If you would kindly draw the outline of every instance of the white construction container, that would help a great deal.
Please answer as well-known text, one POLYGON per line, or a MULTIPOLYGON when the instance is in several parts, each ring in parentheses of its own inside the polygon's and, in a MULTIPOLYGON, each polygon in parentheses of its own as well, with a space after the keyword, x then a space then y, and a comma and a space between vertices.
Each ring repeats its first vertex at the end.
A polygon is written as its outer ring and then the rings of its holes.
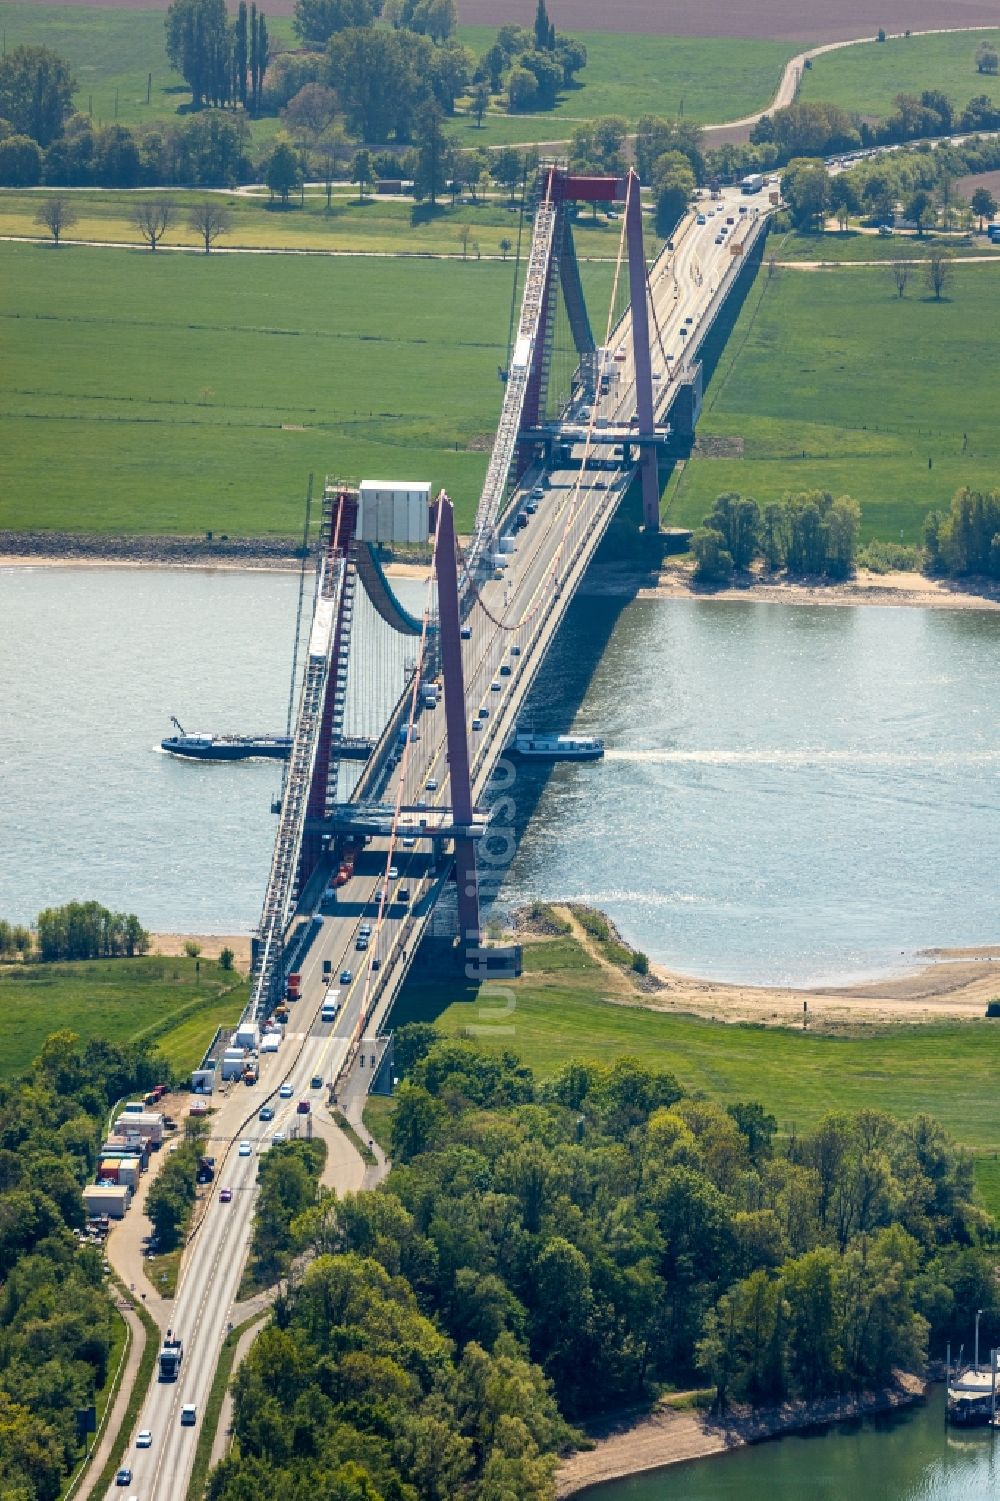
POLYGON ((516 541, 514 537, 510 536, 500 536, 498 546, 499 552, 509 555, 516 552, 516 541))
POLYGON ((223 1056, 220 1073, 223 1082, 229 1081, 241 1078, 245 1067, 246 1059, 243 1049, 227 1049, 223 1056))
POLYGON ((130 1206, 132 1191, 127 1184, 103 1185, 90 1184, 84 1187, 82 1194, 85 1210, 89 1218, 95 1218, 106 1215, 111 1218, 122 1219, 130 1206))
POLYGON ((129 1115, 128 1120, 128 1129, 130 1133, 134 1133, 152 1145, 158 1145, 162 1143, 164 1131, 163 1115, 159 1113, 150 1112, 141 1114, 129 1115))
POLYGON ((233 1046, 253 1051, 258 1048, 260 1040, 260 1030, 256 1023, 248 1022, 240 1024, 233 1039, 233 1046))
POLYGON ((431 499, 431 486, 429 482, 362 481, 359 491, 358 539, 366 542, 416 544, 427 542, 429 535, 429 507, 431 499))

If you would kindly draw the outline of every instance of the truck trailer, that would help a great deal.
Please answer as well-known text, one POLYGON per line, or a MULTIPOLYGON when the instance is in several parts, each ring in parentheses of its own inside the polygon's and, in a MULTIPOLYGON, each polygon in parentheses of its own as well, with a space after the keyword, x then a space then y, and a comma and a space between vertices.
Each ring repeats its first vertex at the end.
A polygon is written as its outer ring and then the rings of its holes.
POLYGON ((164 1338, 163 1344, 159 1353, 158 1370, 158 1378, 160 1382, 172 1382, 178 1379, 183 1358, 183 1341, 168 1329, 164 1338))

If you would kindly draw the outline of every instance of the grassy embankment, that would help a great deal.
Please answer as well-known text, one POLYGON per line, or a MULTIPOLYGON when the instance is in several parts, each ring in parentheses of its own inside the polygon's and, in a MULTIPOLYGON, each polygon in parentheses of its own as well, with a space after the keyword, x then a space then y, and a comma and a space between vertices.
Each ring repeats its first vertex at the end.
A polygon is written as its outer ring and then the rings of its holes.
MULTIPOLYGON (((979 235, 950 232, 927 232, 921 237, 908 231, 882 236, 852 227, 845 232, 838 229, 828 229, 820 234, 801 234, 794 232, 775 234, 768 247, 768 257, 772 256, 779 262, 834 262, 854 264, 872 261, 887 263, 896 260, 923 261, 933 252, 944 250, 955 259, 974 257, 996 258, 1000 265, 1000 248, 979 235)), ((915 270, 906 295, 925 296, 927 291, 920 272, 915 270)))
POLYGON ((934 302, 916 273, 904 299, 897 298, 888 270, 859 268, 818 272, 760 271, 708 387, 698 436, 740 436, 746 441, 743 459, 695 459, 675 472, 668 490, 667 518, 675 525, 698 526, 718 495, 729 490, 752 495, 762 504, 787 492, 817 488, 854 496, 862 506, 862 538, 918 543, 927 511, 946 507, 959 486, 995 486, 1000 452, 991 383, 981 377, 992 361, 992 323, 997 291, 996 267, 956 266, 945 300, 934 302))
POLYGON ((245 986, 238 976, 202 959, 200 981, 193 960, 152 956, 129 960, 0 966, 0 1007, 5 1018, 5 1042, 0 1077, 21 1075, 37 1056, 46 1037, 57 1030, 71 1030, 85 1040, 97 1036, 118 1043, 148 1038, 178 1074, 196 1067, 217 1026, 236 1020, 245 1002, 245 986))
MULTIPOLYGON (((524 947, 524 977, 505 984, 502 998, 489 986, 482 994, 463 999, 459 984, 409 982, 396 1008, 392 1024, 428 1019, 450 1036, 469 1031, 478 1042, 517 1053, 543 1078, 574 1056, 606 1063, 623 1054, 638 1055, 649 1065, 673 1069, 682 1085, 723 1102, 757 1099, 777 1116, 783 1134, 807 1128, 828 1110, 879 1107, 905 1118, 925 1110, 936 1117, 977 1156, 977 1181, 984 1200, 995 1215, 1000 1215, 1000 1122, 994 1104, 1000 1034, 990 1022, 859 1030, 854 1036, 833 1036, 757 1026, 724 1024, 647 1009, 637 989, 632 1004, 608 1001, 608 975, 567 936, 534 942, 524 947)), ((386 1130, 383 1106, 369 1125, 382 1139, 386 1130)))
MULTIPOLYGON (((301 498, 307 473, 427 479, 448 489, 465 525, 474 513, 500 400, 497 366, 505 354, 512 270, 499 264, 180 256, 0 245, 0 315, 5 353, 0 380, 0 528, 229 535, 296 534, 301 526, 301 498)), ((606 287, 610 268, 592 267, 589 275, 606 287)))
MULTIPOLYGON (((270 204, 266 191, 230 194, 224 198, 233 227, 217 243, 217 249, 319 251, 388 256, 448 256, 456 259, 509 258, 506 275, 512 276, 518 228, 518 209, 496 195, 474 205, 444 200, 435 206, 374 196, 359 201, 356 189, 337 187, 328 213, 324 190, 310 188, 302 201, 295 195, 285 207, 270 204), (468 228, 468 243, 463 247, 462 234, 468 228)), ((146 251, 130 216, 139 194, 89 188, 72 193, 72 206, 79 218, 63 239, 75 242, 108 243, 146 251)), ((1 190, 0 195, 0 236, 40 239, 51 249, 48 232, 34 221, 42 195, 37 191, 1 190)), ((617 258, 622 225, 584 211, 573 231, 578 254, 582 260, 617 258)), ((186 222, 190 206, 206 197, 204 191, 171 189, 169 195, 176 206, 176 217, 163 242, 165 250, 186 246, 203 252, 203 242, 186 222)), ((660 244, 647 224, 647 255, 654 256, 660 244)), ((526 226, 521 247, 526 251, 531 230, 526 226)))
MULTIPOLYGON (((568 137, 579 120, 614 113, 633 119, 646 112, 683 116, 697 122, 722 121, 763 107, 775 92, 785 62, 796 50, 792 43, 722 38, 644 37, 640 48, 633 37, 608 32, 576 33, 588 48, 588 63, 578 86, 565 92, 554 111, 528 116, 489 115, 480 130, 471 116, 457 116, 447 127, 462 146, 544 141, 568 137)), ((71 61, 78 83, 75 106, 103 123, 152 124, 184 116, 191 96, 182 78, 170 69, 164 48, 164 11, 0 3, 0 21, 8 50, 19 44, 48 45, 71 61), (147 79, 153 75, 147 104, 147 79)), ((272 48, 297 45, 290 18, 267 16, 272 48)), ((494 42, 495 28, 462 27, 457 36, 478 55, 494 42)), ((267 116, 252 122, 253 139, 258 147, 274 137, 281 121, 267 116)))
POLYGON ((995 93, 995 80, 978 72, 975 63, 976 52, 984 38, 1000 45, 1000 31, 979 31, 903 38, 841 49, 816 58, 803 77, 799 96, 804 100, 834 102, 847 111, 871 117, 885 117, 893 112, 895 97, 901 93, 915 94, 932 89, 944 93, 960 111, 976 95, 995 93))

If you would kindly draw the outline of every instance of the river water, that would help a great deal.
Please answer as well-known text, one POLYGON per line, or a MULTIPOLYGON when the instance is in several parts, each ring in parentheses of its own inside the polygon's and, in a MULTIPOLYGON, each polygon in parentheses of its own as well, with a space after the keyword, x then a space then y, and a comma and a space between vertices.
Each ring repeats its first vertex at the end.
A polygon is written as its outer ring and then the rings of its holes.
POLYGON ((675 1466, 650 1474, 596 1488, 586 1493, 588 1501, 805 1501, 966 1501, 993 1501, 1000 1485, 1000 1440, 981 1430, 964 1433, 943 1428, 943 1393, 939 1387, 926 1404, 902 1414, 851 1422, 827 1431, 793 1435, 711 1459, 675 1466))
MULTIPOLYGON (((628 938, 658 960, 693 973, 751 981, 799 983, 899 969, 919 947, 984 942, 998 938, 995 899, 1000 828, 1000 612, 761 605, 702 601, 577 599, 534 692, 529 722, 537 729, 576 727, 604 736, 609 750, 600 764, 520 768, 515 786, 522 829, 502 900, 508 906, 534 896, 579 898, 608 910, 628 938)), ((177 761, 156 750, 174 712, 189 729, 261 731, 284 727, 298 580, 281 574, 42 567, 0 570, 0 915, 26 921, 49 903, 90 896, 136 912, 153 930, 246 931, 256 924, 274 830, 269 804, 280 777, 274 764, 200 765, 177 761)))

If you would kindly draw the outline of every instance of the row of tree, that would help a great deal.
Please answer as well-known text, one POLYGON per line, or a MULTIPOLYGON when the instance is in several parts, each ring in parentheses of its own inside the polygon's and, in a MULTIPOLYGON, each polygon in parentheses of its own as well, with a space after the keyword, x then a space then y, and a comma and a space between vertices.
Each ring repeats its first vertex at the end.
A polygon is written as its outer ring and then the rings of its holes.
POLYGON ((965 487, 954 494, 947 514, 932 510, 924 523, 924 558, 926 570, 932 574, 956 576, 983 576, 1000 580, 1000 490, 986 492, 965 487))
POLYGON ((929 1344, 965 1336, 979 1308, 986 1342, 1000 1335, 1000 1299, 989 1257, 977 1243, 987 1218, 973 1205, 971 1163, 927 1116, 904 1124, 877 1110, 830 1115, 777 1150, 775 1118, 756 1102, 721 1107, 686 1095, 674 1077, 628 1057, 606 1066, 574 1061, 543 1084, 515 1057, 437 1038, 429 1026, 398 1031, 396 1063, 405 1074, 392 1123, 393 1170, 379 1191, 343 1197, 322 1191, 288 1223, 288 1209, 309 1194, 308 1179, 290 1180, 274 1214, 275 1267, 298 1252, 289 1289, 237 1378, 235 1416, 238 1452, 213 1475, 209 1495, 221 1501, 295 1492, 382 1497, 413 1495, 542 1501, 557 1452, 575 1440, 567 1422, 632 1401, 659 1384, 712 1379, 722 1400, 735 1393, 755 1402, 860 1389, 888 1380, 894 1366, 920 1370, 929 1344))
POLYGON ((224 0, 171 0, 166 17, 166 49, 169 62, 190 86, 193 106, 197 110, 207 103, 215 106, 238 105, 252 113, 259 112, 270 47, 266 18, 253 0, 248 10, 246 0, 240 0, 236 16, 230 20, 224 0))
POLYGON ((874 123, 831 102, 800 100, 764 116, 752 127, 750 139, 754 146, 773 146, 778 164, 800 155, 829 155, 914 140, 992 129, 1000 124, 1000 104, 995 104, 989 95, 981 94, 970 99, 964 109, 958 110, 941 90, 929 89, 917 94, 897 94, 891 114, 874 123))
POLYGON ((790 494, 761 508, 755 499, 731 491, 718 496, 712 511, 692 536, 692 551, 696 561, 695 578, 712 584, 729 580, 735 571, 746 571, 758 559, 770 573, 783 569, 793 575, 845 579, 854 568, 861 514, 860 505, 850 497, 835 498, 827 491, 811 491, 790 494))
POLYGON ((134 957, 148 951, 150 934, 142 927, 136 914, 115 912, 92 900, 85 902, 71 902, 60 907, 47 908, 38 914, 35 926, 38 957, 44 962, 60 960, 85 960, 103 958, 134 957))
POLYGON ((0 1396, 0 1490, 13 1500, 55 1501, 83 1451, 75 1422, 77 1411, 92 1406, 109 1373, 116 1318, 103 1278, 102 1257, 97 1247, 79 1245, 72 1232, 85 1224, 80 1188, 95 1172, 109 1106, 124 1095, 146 1092, 162 1074, 162 1065, 140 1045, 112 1045, 96 1039, 83 1046, 73 1034, 59 1033, 47 1039, 40 1056, 24 1078, 0 1082, 0 1396))

